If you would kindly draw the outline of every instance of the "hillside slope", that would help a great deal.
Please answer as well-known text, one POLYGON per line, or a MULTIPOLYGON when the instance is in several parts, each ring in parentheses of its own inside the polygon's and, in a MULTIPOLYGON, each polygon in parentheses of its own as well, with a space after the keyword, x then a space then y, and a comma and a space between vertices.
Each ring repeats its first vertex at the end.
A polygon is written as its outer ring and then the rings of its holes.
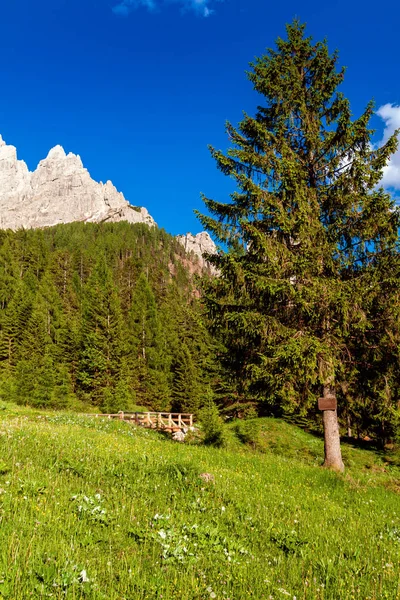
MULTIPOLYGON (((154 433, 134 428, 128 424, 64 414, 44 415, 3 405, 0 414, 0 514, 2 534, 0 542, 0 598, 11 600, 34 598, 147 599, 275 599, 320 600, 381 599, 394 600, 399 597, 400 539, 399 495, 394 491, 399 469, 386 465, 378 455, 348 447, 347 459, 354 463, 343 478, 298 458, 288 458, 284 451, 260 454, 237 448, 233 451, 177 444, 154 433)), ((288 433, 297 436, 295 427, 266 420, 263 426, 278 445, 288 433)), ((319 445, 323 442, 301 432, 302 443, 319 445)))
POLYGON ((19 403, 60 408, 84 403, 93 405, 106 412, 128 409, 136 403, 144 404, 153 409, 167 409, 174 405, 178 410, 196 411, 202 394, 213 376, 213 344, 203 322, 193 275, 203 273, 202 265, 194 255, 188 255, 178 241, 160 228, 123 222, 96 224, 72 223, 44 229, 9 231, 0 231, 0 394, 19 403))

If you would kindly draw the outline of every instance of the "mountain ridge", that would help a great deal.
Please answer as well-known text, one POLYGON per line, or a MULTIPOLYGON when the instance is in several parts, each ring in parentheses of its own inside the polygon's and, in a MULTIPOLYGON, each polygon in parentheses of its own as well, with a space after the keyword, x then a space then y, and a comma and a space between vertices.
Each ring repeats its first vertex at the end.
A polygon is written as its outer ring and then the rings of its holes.
MULTIPOLYGON (((131 223, 144 223, 151 227, 158 225, 145 207, 133 206, 116 188, 111 181, 97 182, 91 178, 89 171, 85 168, 79 155, 71 152, 67 154, 61 145, 54 146, 49 152, 46 158, 41 160, 35 170, 31 172, 23 160, 18 159, 16 146, 7 145, 0 134, 0 229, 39 228, 80 221, 87 222, 112 222, 127 221, 131 223)), ((188 252, 193 252, 204 268, 206 262, 203 258, 203 253, 216 253, 216 246, 208 233, 202 232, 196 235, 190 234, 175 236, 188 252)))
POLYGON ((77 221, 94 222, 125 220, 132 223, 142 222, 154 227, 155 221, 144 207, 133 207, 115 187, 110 180, 105 183, 94 181, 83 164, 80 156, 72 153, 66 154, 62 146, 58 145, 51 149, 46 158, 40 161, 36 169, 31 173, 25 162, 18 159, 16 147, 6 144, 0 135, 0 229, 9 229, 46 227, 58 224, 77 221))

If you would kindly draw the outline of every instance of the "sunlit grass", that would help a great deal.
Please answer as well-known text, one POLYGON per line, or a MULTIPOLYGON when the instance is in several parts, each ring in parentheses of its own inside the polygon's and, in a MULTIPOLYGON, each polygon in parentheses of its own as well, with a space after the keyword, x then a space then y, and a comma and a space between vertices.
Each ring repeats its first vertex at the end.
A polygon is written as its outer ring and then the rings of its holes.
POLYGON ((395 492, 400 471, 377 453, 348 447, 343 448, 348 467, 344 478, 321 469, 322 441, 280 421, 262 420, 261 445, 257 451, 239 444, 230 426, 229 446, 225 450, 175 443, 157 434, 123 423, 65 414, 51 415, 8 407, 0 412, 0 598, 17 600, 31 598, 149 599, 153 598, 206 599, 286 598, 307 599, 400 599, 400 496, 395 492), (204 473, 210 474, 209 482, 199 476, 204 473))

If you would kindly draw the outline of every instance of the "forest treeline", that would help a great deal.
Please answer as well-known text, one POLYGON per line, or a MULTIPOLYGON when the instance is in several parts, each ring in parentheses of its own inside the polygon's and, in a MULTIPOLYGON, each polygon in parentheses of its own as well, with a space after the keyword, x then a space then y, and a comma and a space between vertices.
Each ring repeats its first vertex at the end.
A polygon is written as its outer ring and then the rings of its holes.
POLYGON ((212 436, 221 424, 217 410, 235 416, 274 414, 325 430, 325 466, 343 471, 339 434, 347 429, 348 435, 372 436, 383 444, 400 436, 400 209, 395 197, 380 186, 383 170, 398 147, 397 131, 377 149, 370 124, 375 109, 370 101, 361 115, 354 119, 349 101, 340 90, 344 76, 336 51, 330 55, 326 41, 314 43, 298 19, 286 27, 287 36, 252 63, 248 77, 261 100, 252 117, 247 111, 239 125, 226 124, 230 147, 226 152, 210 147, 220 171, 236 182, 236 191, 224 202, 205 197, 206 214, 197 213, 203 226, 220 245, 220 251, 207 258, 219 275, 194 279, 196 257, 188 257, 179 242, 159 228, 144 225, 72 223, 42 230, 0 231, 0 394, 7 399, 42 407, 91 407, 107 412, 127 409, 140 405, 156 410, 176 410, 198 414, 203 405, 209 411, 212 436), (321 395, 328 409, 318 412, 318 399, 321 395))
POLYGON ((196 413, 216 378, 215 346, 205 326, 185 251, 177 241, 163 230, 141 224, 133 225, 122 222, 113 224, 94 224, 72 223, 41 230, 0 231, 0 364, 1 394, 4 399, 35 406, 59 408, 92 406, 106 412, 131 409, 138 404, 156 410, 171 409, 196 413))
MULTIPOLYGON (((222 334, 215 329, 216 321, 203 306, 205 299, 198 292, 209 279, 207 274, 202 284, 192 272, 199 271, 194 255, 190 259, 177 239, 156 227, 122 222, 113 224, 72 223, 44 229, 12 231, 0 231, 0 399, 43 408, 93 409, 105 412, 134 409, 139 406, 155 410, 173 410, 198 413, 203 406, 215 401, 223 415, 242 416, 261 414, 283 416, 307 427, 320 428, 320 417, 315 401, 305 408, 288 396, 285 406, 263 390, 251 389, 251 379, 240 380, 232 376, 232 363, 242 357, 225 328, 222 334)), ((352 429, 352 435, 370 435, 379 439, 392 437, 398 429, 395 392, 396 366, 383 351, 395 342, 387 333, 375 331, 380 340, 379 347, 359 363, 364 366, 352 384, 341 389, 339 418, 343 429, 352 429), (376 384, 385 380, 391 393, 383 393, 389 389, 376 384)), ((360 355, 367 353, 361 340, 357 340, 360 355)), ((380 312, 390 308, 381 305, 380 312)))

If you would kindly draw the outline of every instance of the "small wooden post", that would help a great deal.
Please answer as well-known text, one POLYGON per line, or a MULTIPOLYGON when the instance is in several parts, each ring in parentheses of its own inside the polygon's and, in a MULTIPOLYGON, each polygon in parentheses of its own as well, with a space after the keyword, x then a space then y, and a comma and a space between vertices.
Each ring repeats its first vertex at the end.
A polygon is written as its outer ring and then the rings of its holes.
POLYGON ((124 420, 124 413, 123 411, 119 411, 119 416, 120 420, 124 420))
POLYGON ((173 427, 173 424, 171 412, 168 416, 168 426, 171 431, 172 431, 173 427))
POLYGON ((160 429, 161 429, 162 424, 161 417, 161 413, 158 413, 157 416, 157 428, 160 429))
POLYGON ((193 427, 193 416, 191 413, 190 417, 189 422, 190 427, 193 427))
POLYGON ((180 413, 178 416, 178 424, 181 429, 182 427, 182 416, 180 413))

